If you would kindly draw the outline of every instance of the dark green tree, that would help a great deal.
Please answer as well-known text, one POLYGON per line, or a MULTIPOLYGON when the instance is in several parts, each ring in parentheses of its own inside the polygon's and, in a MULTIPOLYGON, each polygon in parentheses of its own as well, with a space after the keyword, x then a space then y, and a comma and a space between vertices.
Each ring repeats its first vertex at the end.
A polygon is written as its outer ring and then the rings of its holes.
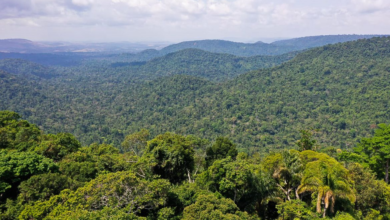
POLYGON ((195 204, 189 206, 184 209, 183 219, 194 220, 202 219, 206 220, 219 219, 227 219, 231 220, 236 219, 246 219, 244 220, 254 219, 252 220, 258 219, 257 217, 248 215, 249 214, 245 212, 241 212, 234 202, 232 200, 224 198, 219 198, 213 194, 207 195, 200 195, 197 199, 195 204))
POLYGON ((384 178, 385 182, 389 184, 389 178, 390 156, 390 125, 383 124, 379 124, 375 132, 374 136, 370 138, 362 138, 359 145, 354 149, 358 154, 362 155, 366 163, 370 168, 376 172, 379 178, 384 178))
POLYGON ((313 150, 314 145, 316 144, 316 140, 313 139, 313 134, 311 131, 307 130, 300 130, 301 138, 301 139, 296 142, 296 146, 297 145, 299 150, 302 151, 309 150, 313 150))
POLYGON ((4 199, 1 195, 9 190, 11 191, 9 197, 13 197, 17 192, 17 188, 19 184, 34 175, 45 173, 54 172, 58 172, 58 166, 50 159, 37 154, 32 152, 16 152, 14 151, 8 152, 5 150, 0 150, 0 199, 4 199))
POLYGON ((135 155, 140 156, 141 156, 145 149, 147 145, 147 141, 150 134, 148 130, 144 129, 141 130, 141 131, 131 134, 125 137, 125 140, 122 142, 121 147, 122 145, 122 150, 126 152, 130 151, 134 153, 135 155))
POLYGON ((191 174, 194 168, 194 155, 193 142, 189 139, 184 136, 176 134, 170 133, 166 133, 162 135, 159 135, 152 140, 148 142, 148 145, 142 159, 142 163, 147 163, 150 167, 153 173, 162 177, 162 178, 169 179, 171 183, 179 183, 182 181, 188 179, 191 183, 191 174))
POLYGON ((59 133, 55 135, 51 134, 46 135, 41 139, 43 139, 40 144, 36 147, 34 151, 39 154, 43 155, 56 161, 60 160, 65 156, 73 152, 76 152, 80 147, 81 149, 81 145, 79 142, 72 134, 66 133, 59 133))
POLYGON ((206 167, 210 167, 215 160, 223 159, 229 156, 233 159, 235 159, 238 153, 238 152, 234 143, 227 138, 225 137, 218 137, 212 146, 206 149, 206 167))
POLYGON ((68 177, 64 175, 57 173, 45 173, 43 174, 35 175, 20 184, 19 189, 20 192, 19 197, 22 201, 27 202, 31 202, 39 200, 48 200, 51 196, 58 195, 62 190, 67 189, 71 189, 73 190, 82 184, 80 184, 68 177))

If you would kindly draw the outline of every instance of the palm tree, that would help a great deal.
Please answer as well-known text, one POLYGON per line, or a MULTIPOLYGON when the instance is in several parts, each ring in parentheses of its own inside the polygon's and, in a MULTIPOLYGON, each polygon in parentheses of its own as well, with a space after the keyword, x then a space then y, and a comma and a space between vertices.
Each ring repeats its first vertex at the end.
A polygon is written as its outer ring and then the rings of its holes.
POLYGON ((356 199, 353 188, 351 186, 351 182, 349 179, 347 170, 343 167, 336 161, 329 158, 322 158, 326 160, 319 160, 308 163, 301 184, 298 188, 298 193, 311 192, 316 192, 318 193, 316 209, 318 213, 323 213, 323 217, 325 218, 327 210, 330 208, 331 213, 334 213, 334 205, 337 198, 345 198, 354 203, 356 199))

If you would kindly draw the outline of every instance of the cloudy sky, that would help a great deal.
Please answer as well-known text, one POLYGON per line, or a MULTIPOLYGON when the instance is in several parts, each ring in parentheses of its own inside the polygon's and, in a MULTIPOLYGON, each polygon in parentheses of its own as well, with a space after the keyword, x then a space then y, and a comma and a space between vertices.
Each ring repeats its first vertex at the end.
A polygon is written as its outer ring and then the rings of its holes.
POLYGON ((223 0, 0 0, 0 39, 13 38, 23 38, 44 41, 92 41, 96 42, 123 41, 143 42, 152 41, 165 41, 174 42, 186 40, 207 39, 223 39, 248 42, 252 41, 317 35, 338 34, 390 34, 390 0, 223 0))

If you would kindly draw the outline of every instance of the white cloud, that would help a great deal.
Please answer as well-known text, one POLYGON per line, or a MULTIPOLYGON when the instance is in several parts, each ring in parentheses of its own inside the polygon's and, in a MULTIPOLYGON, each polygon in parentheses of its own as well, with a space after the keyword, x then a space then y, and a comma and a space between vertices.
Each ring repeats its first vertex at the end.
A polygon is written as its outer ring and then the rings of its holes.
MULTIPOLYGON (((55 0, 0 0, 0 27, 7 30, 7 35, 3 30, 0 34, 0 39, 20 32, 21 28, 28 26, 41 28, 39 30, 75 30, 81 31, 89 27, 99 33, 104 33, 106 38, 108 29, 116 33, 124 33, 107 37, 113 40, 135 39, 136 40, 143 39, 158 40, 160 36, 173 40, 211 38, 232 38, 250 39, 261 36, 266 37, 290 37, 306 35, 348 33, 366 33, 373 30, 379 33, 390 26, 386 13, 390 12, 390 0, 329 0, 320 2, 309 0, 276 0, 272 1, 258 0, 55 0)), ((91 36, 91 32, 85 31, 85 37, 91 36)), ((71 33, 64 37, 71 37, 71 33)))
POLYGON ((380 11, 388 11, 390 8, 390 1, 386 0, 352 0, 355 6, 358 11, 366 13, 370 13, 380 11))

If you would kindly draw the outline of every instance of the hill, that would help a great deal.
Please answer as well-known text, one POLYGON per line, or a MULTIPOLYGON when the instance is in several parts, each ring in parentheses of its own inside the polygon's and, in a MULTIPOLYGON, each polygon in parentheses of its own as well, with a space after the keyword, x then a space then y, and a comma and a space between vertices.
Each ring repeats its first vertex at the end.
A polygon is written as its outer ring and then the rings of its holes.
POLYGON ((160 49, 162 45, 158 44, 149 46, 133 43, 104 43, 78 44, 55 42, 37 42, 21 39, 12 39, 0 40, 0 59, 14 58, 27 60, 45 65, 68 66, 84 65, 84 61, 105 61, 113 63, 120 62, 144 62, 176 52, 187 49, 198 49, 214 53, 225 53, 243 57, 258 56, 276 56, 295 51, 299 51, 315 47, 344 42, 375 37, 380 35, 329 35, 327 36, 318 36, 298 38, 280 41, 269 44, 261 42, 251 43, 243 43, 220 40, 210 40, 188 41, 170 45, 160 49))
POLYGON ((93 52, 100 52, 121 53, 125 52, 129 53, 134 53, 148 49, 159 49, 168 44, 165 43, 154 43, 144 44, 140 43, 120 42, 97 43, 55 42, 38 42, 25 39, 0 39, 0 52, 11 53, 53 53, 74 52, 78 53, 93 52))
MULTIPOLYGON (((214 83, 191 76, 179 75, 157 79, 143 83, 131 83, 131 75, 127 79, 125 74, 114 74, 108 70, 106 75, 68 75, 41 84, 41 90, 48 98, 29 101, 33 114, 27 119, 40 125, 50 132, 71 131, 85 143, 98 142, 120 143, 125 135, 146 127, 154 134, 170 131, 186 134, 193 134, 210 138, 226 134, 238 144, 241 150, 254 151, 278 148, 291 147, 299 137, 299 130, 311 128, 318 129, 316 137, 321 146, 334 146, 348 149, 361 137, 370 135, 378 124, 390 120, 388 108, 390 77, 390 37, 382 37, 330 45, 301 53, 293 59, 279 66, 242 75, 225 83, 214 83)), ((14 102, 10 103, 9 97, 2 97, 0 109, 16 110, 25 115, 24 106, 14 102)), ((17 93, 17 97, 24 97, 25 93, 17 93)))
POLYGON ((147 62, 115 62, 110 65, 114 67, 132 72, 136 75, 141 75, 150 76, 155 79, 159 77, 173 75, 189 75, 203 78, 214 81, 224 81, 232 78, 240 74, 253 70, 271 67, 287 61, 293 58, 298 53, 292 53, 276 56, 265 56, 239 57, 229 54, 223 54, 213 53, 197 49, 187 49, 171 53, 164 56, 153 59, 147 62))
POLYGON ((1 70, 15 74, 32 79, 44 78, 47 79, 55 77, 59 76, 58 75, 58 73, 52 68, 48 67, 32 62, 20 59, 2 59, 4 60, 0 60, 0 70, 1 70))
POLYGON ((317 36, 297 38, 287 40, 277 41, 270 44, 261 42, 251 43, 244 43, 221 40, 210 40, 188 41, 170 45, 159 50, 151 49, 143 51, 138 53, 132 54, 127 53, 112 57, 112 59, 121 62, 132 62, 147 61, 157 57, 160 57, 175 52, 186 49, 198 49, 215 53, 225 53, 245 57, 256 56, 260 55, 265 56, 271 56, 280 55, 295 51, 299 51, 315 47, 323 46, 329 44, 333 44, 361 39, 367 39, 380 36, 381 35, 327 35, 325 36, 317 36))
POLYGON ((271 43, 272 45, 279 46, 291 47, 295 50, 302 50, 310 48, 318 47, 330 44, 342 43, 344 42, 353 41, 361 39, 367 39, 375 37, 380 37, 385 35, 323 35, 321 36, 313 36, 297 38, 278 41, 271 43))
POLYGON ((165 54, 170 53, 184 49, 190 48, 194 48, 216 53, 225 53, 232 54, 238 56, 245 56, 268 55, 278 55, 293 51, 289 47, 291 46, 284 47, 280 47, 260 42, 255 43, 251 44, 247 43, 242 43, 220 40, 200 40, 198 41, 189 41, 171 45, 161 49, 160 53, 165 54))

